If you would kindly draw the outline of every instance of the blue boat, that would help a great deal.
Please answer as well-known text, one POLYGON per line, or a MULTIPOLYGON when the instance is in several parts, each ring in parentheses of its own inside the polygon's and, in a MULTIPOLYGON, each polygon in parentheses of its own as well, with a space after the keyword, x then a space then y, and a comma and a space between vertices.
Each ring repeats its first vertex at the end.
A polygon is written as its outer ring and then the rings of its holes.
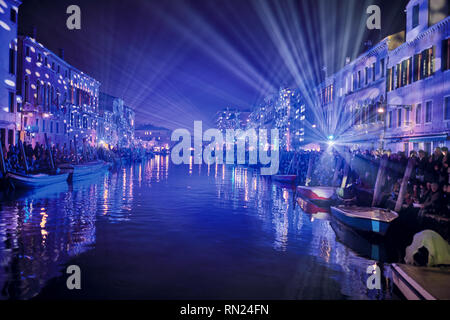
POLYGON ((347 206, 340 206, 338 207, 331 207, 331 212, 333 217, 344 224, 356 230, 368 233, 371 233, 383 236, 386 234, 392 222, 393 221, 398 218, 398 214, 394 211, 378 208, 347 206))

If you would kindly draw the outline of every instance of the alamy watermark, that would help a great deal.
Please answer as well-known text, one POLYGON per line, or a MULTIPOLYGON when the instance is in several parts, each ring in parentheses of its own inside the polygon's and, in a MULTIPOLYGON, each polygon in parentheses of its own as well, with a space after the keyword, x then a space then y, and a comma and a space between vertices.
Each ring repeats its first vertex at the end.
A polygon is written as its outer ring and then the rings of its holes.
POLYGON ((67 7, 66 13, 70 15, 67 19, 66 21, 66 25, 69 30, 80 30, 81 28, 81 10, 79 6, 75 5, 69 5, 71 6, 67 7))
POLYGON ((178 143, 172 148, 171 155, 172 162, 177 165, 182 164, 191 164, 191 157, 192 155, 194 164, 237 164, 243 164, 247 163, 251 165, 261 164, 261 175, 274 175, 278 173, 279 167, 279 133, 278 129, 270 129, 270 142, 267 129, 249 129, 245 131, 241 130, 225 129, 225 138, 222 131, 215 129, 208 129, 203 133, 202 121, 194 121, 194 135, 193 140, 190 132, 186 129, 177 129, 172 132, 171 140, 178 143), (204 147, 203 142, 210 143, 204 147), (246 154, 249 158, 246 163, 246 154), (226 155, 224 160, 224 152, 226 155))

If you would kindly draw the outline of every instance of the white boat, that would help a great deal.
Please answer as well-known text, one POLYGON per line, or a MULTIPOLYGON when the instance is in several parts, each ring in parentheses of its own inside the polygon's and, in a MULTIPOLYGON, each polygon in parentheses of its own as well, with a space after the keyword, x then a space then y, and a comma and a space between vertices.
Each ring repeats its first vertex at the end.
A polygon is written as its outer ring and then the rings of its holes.
POLYGON ((7 178, 12 182, 15 187, 22 188, 26 188, 30 189, 43 187, 56 184, 62 183, 67 181, 69 174, 67 173, 62 173, 53 175, 43 174, 26 174, 12 173, 8 173, 7 178))
POLYGON ((398 218, 398 214, 393 211, 384 209, 367 207, 345 206, 341 206, 337 207, 331 207, 332 216, 341 222, 354 229, 360 231, 378 234, 384 236, 387 232, 391 222, 398 218))
POLYGON ((101 161, 92 162, 83 164, 64 164, 58 167, 63 171, 70 174, 69 179, 75 181, 86 178, 86 176, 100 173, 110 167, 105 162, 101 161))
POLYGON ((407 300, 450 300, 450 267, 419 267, 403 264, 391 264, 393 282, 407 300))

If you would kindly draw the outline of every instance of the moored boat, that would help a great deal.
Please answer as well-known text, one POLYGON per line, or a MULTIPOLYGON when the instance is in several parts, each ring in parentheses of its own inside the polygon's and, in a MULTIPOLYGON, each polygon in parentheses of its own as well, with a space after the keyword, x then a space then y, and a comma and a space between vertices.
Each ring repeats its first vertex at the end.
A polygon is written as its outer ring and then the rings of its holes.
POLYGON ((271 178, 275 181, 286 183, 294 183, 297 177, 296 175, 275 175, 271 178))
POLYGON ((387 232, 391 224, 391 222, 398 218, 398 214, 396 212, 384 209, 377 208, 348 206, 350 207, 343 206, 331 207, 332 216, 341 222, 354 229, 360 231, 372 233, 384 236, 387 232))
POLYGON ((406 299, 411 300, 450 300, 450 267, 419 267, 403 264, 391 264, 393 282, 406 299))
POLYGON ((319 200, 327 200, 327 201, 331 200, 331 197, 335 194, 336 188, 334 187, 314 187, 298 186, 297 189, 297 193, 304 198, 308 199, 319 200))
POLYGON ((59 167, 62 171, 67 173, 71 176, 68 178, 74 181, 85 178, 86 176, 103 172, 106 168, 110 167, 105 162, 101 161, 92 162, 83 164, 64 164, 59 167))
POLYGON ((45 174, 26 174, 12 173, 8 173, 7 177, 15 187, 22 188, 26 188, 30 189, 43 187, 60 183, 66 182, 68 178, 69 174, 67 173, 61 173, 53 175, 45 174))

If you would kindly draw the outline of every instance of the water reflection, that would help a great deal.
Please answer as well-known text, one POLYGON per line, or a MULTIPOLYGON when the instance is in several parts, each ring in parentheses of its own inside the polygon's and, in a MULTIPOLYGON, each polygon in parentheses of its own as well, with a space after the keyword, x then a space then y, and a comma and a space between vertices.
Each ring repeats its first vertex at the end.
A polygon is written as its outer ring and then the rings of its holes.
POLYGON ((53 288, 50 279, 61 279, 60 283, 64 284, 64 268, 69 264, 79 264, 83 270, 102 269, 102 279, 115 279, 107 283, 94 276, 85 280, 94 289, 85 294, 92 298, 198 298, 339 299, 344 298, 367 299, 390 298, 387 292, 375 294, 366 288, 366 268, 376 261, 358 256, 349 248, 336 240, 336 236, 328 220, 312 219, 296 202, 295 188, 274 184, 254 170, 238 166, 212 165, 195 168, 192 162, 185 166, 169 166, 169 156, 157 156, 149 161, 116 170, 83 182, 6 197, 0 204, 0 276, 1 298, 30 298, 40 293, 43 287, 49 286, 46 291, 59 296, 61 292, 53 288))

